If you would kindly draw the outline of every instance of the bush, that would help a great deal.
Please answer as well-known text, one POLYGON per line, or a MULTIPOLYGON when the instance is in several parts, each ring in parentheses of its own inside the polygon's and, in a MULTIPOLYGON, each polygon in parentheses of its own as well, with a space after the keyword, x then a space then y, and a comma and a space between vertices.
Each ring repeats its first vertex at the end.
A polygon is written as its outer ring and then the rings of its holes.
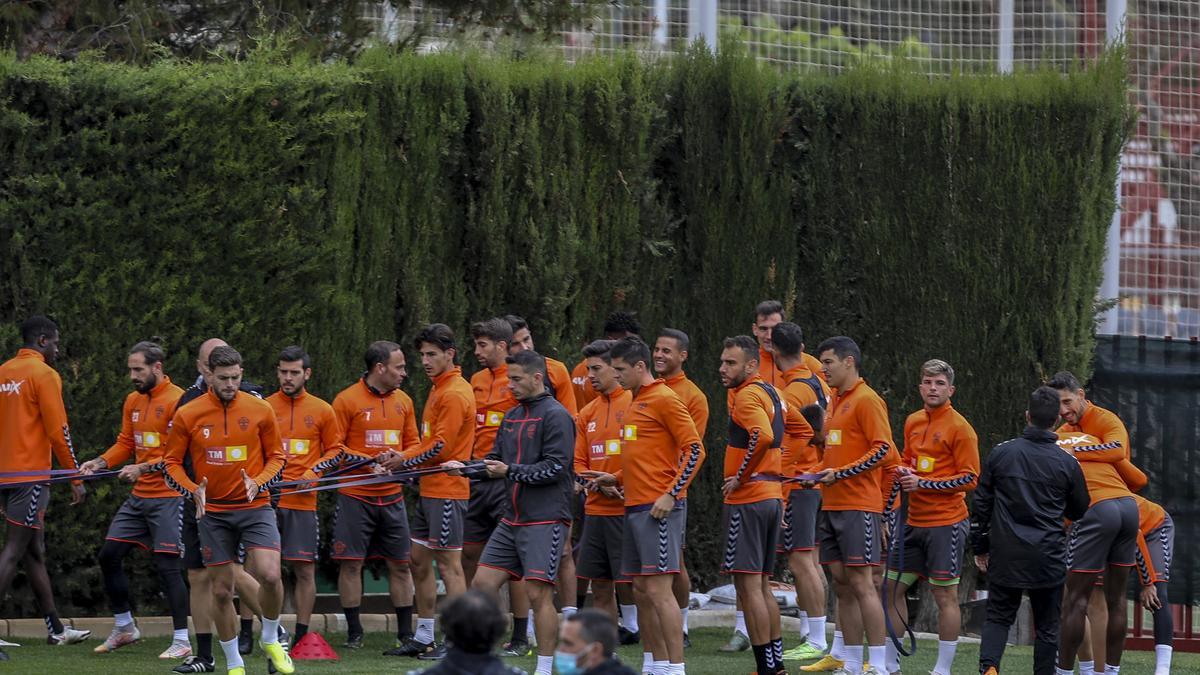
MULTIPOLYGON (((572 363, 612 308, 634 308, 650 332, 665 324, 683 328, 694 337, 689 370, 712 400, 711 455, 692 495, 691 561, 705 583, 714 580, 724 400, 714 369, 722 336, 747 332, 757 300, 783 298, 808 333, 810 347, 831 334, 853 334, 863 345, 869 379, 890 401, 897 435, 905 413, 919 405, 913 385, 918 364, 936 354, 960 370, 958 405, 990 444, 1020 429, 1023 397, 1043 372, 1066 368, 1086 372, 1092 347, 1093 308, 1120 147, 1128 122, 1120 54, 1077 73, 930 80, 896 67, 801 79, 761 67, 730 44, 718 58, 697 50, 674 61, 647 63, 629 57, 570 66, 536 60, 504 61, 473 55, 367 55, 353 66, 248 62, 196 65, 169 61, 140 69, 97 62, 0 59, 0 347, 13 352, 18 320, 35 311, 53 314, 64 329, 61 370, 79 454, 86 459, 109 445, 117 428, 127 347, 140 338, 161 335, 169 348, 168 371, 184 386, 194 377, 193 352, 203 338, 220 334, 247 356, 248 376, 271 385, 275 355, 288 343, 304 344, 315 358, 314 392, 328 399, 359 374, 362 349, 374 338, 410 338, 422 323, 443 320, 464 336, 469 322, 511 310, 531 319, 540 349, 572 363)), ((87 508, 69 508, 65 490, 56 490, 48 530, 51 568, 65 613, 105 611, 95 553, 126 487, 96 482, 87 508)), ((420 402, 429 382, 417 372, 406 385, 420 402)), ((11 602, 32 613, 29 591, 17 587, 11 602)), ((138 583, 141 602, 155 604, 155 583, 138 583)), ((151 578, 150 565, 138 560, 137 579, 151 578)))

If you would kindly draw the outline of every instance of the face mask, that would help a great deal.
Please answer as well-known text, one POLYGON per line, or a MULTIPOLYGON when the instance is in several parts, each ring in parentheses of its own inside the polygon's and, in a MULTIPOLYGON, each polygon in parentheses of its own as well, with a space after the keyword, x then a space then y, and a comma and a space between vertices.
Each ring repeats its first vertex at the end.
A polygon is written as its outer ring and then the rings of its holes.
POLYGON ((583 671, 577 666, 578 654, 560 651, 556 650, 554 654, 554 669, 560 675, 580 675, 583 671))

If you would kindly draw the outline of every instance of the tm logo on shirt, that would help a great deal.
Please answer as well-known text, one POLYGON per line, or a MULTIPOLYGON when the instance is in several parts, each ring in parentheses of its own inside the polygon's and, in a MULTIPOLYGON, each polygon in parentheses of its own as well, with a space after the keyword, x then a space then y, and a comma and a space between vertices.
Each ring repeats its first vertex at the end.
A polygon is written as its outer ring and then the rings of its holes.
POLYGON ((248 458, 247 446, 241 446, 223 446, 206 448, 206 459, 210 465, 226 465, 234 463, 245 462, 248 458))
POLYGON ((401 432, 398 430, 367 430, 365 433, 365 443, 369 446, 395 446, 400 444, 401 440, 401 432))

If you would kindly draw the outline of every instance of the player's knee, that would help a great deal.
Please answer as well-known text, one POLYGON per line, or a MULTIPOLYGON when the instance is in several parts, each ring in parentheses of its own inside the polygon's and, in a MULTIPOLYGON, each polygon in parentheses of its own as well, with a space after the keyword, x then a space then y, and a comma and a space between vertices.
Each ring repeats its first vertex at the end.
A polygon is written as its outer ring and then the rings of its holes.
POLYGON ((155 554, 154 559, 156 568, 160 575, 177 574, 181 573, 182 567, 178 556, 167 554, 155 554))
POLYGON ((98 554, 98 557, 101 568, 107 571, 115 569, 121 566, 124 555, 123 547, 116 545, 110 541, 105 541, 98 554))
POLYGON ((344 576, 348 575, 352 576, 357 575, 361 575, 363 566, 363 562, 360 560, 341 560, 339 567, 340 574, 344 576))
POLYGON ((227 583, 213 583, 211 591, 214 601, 220 604, 232 604, 234 596, 234 591, 232 582, 227 583))
POLYGON ((315 565, 311 563, 296 562, 292 566, 292 571, 295 577, 298 582, 311 582, 315 580, 315 565))

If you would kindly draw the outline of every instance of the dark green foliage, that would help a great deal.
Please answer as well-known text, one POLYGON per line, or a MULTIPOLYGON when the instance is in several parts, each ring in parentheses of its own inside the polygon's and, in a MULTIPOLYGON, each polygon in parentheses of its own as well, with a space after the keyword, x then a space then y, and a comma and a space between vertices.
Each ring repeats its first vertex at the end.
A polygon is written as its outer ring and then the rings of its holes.
MULTIPOLYGON (((64 338, 60 365, 80 454, 87 459, 111 443, 123 395, 125 351, 136 339, 162 335, 170 351, 168 370, 184 386, 194 377, 194 350, 202 339, 218 334, 243 351, 251 379, 273 385, 274 357, 288 343, 302 343, 315 358, 314 392, 328 399, 360 373, 362 350, 374 338, 408 340, 426 321, 444 321, 458 331, 467 372, 475 370, 465 329, 476 320, 508 311, 530 319, 539 348, 574 365, 579 344, 598 335, 605 315, 616 307, 636 310, 649 335, 665 324, 688 330, 694 338, 689 370, 711 396, 710 459, 692 492, 691 563, 707 584, 714 579, 725 400, 714 371, 721 337, 748 332, 757 300, 782 298, 807 331, 809 348, 830 334, 847 333, 861 341, 871 382, 889 398, 898 436, 904 414, 916 408, 915 369, 929 356, 945 357, 960 371, 958 404, 989 444, 1017 431, 1026 394, 1044 371, 1088 368, 1095 294, 1121 139, 1127 126, 1121 59, 1116 55, 1081 73, 931 81, 901 69, 856 71, 838 78, 797 79, 760 66, 731 47, 719 58, 697 51, 673 62, 646 64, 631 57, 574 65, 453 55, 423 57, 368 53, 353 66, 251 62, 196 65, 163 62, 143 69, 94 62, 0 61, 0 349, 12 353, 19 319, 42 310, 59 318, 64 338)), ((88 507, 71 509, 56 490, 48 532, 52 570, 66 613, 105 611, 94 553, 126 487, 95 483, 88 507)), ((142 603, 155 603, 151 569, 142 559, 133 563, 142 603)), ((422 401, 429 383, 414 361, 409 389, 422 401)), ((12 596, 30 614, 27 590, 12 596)))

